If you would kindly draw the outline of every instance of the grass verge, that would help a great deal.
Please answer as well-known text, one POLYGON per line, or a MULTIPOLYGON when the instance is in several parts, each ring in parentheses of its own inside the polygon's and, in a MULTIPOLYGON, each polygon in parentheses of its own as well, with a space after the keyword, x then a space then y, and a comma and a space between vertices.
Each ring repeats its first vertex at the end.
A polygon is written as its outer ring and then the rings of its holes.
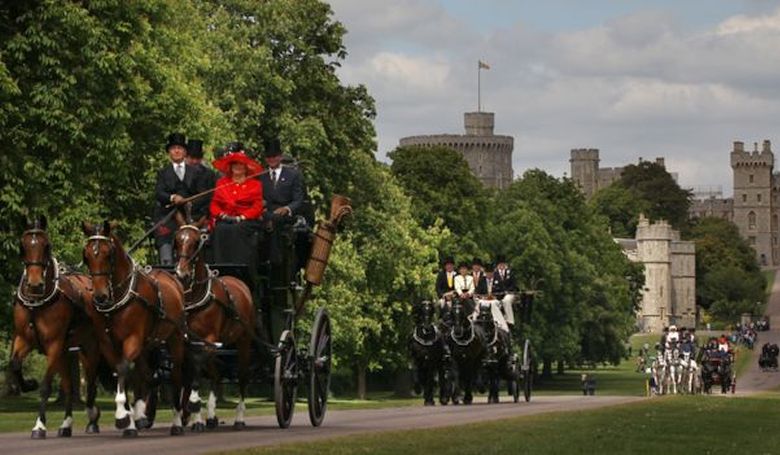
POLYGON ((567 454, 651 454, 666 453, 672 448, 698 454, 736 452, 758 454, 776 453, 780 443, 780 432, 776 431, 777 408, 780 404, 780 394, 770 393, 755 397, 735 399, 717 397, 669 397, 596 410, 538 415, 438 429, 403 431, 343 437, 309 443, 280 445, 235 452, 242 455, 281 454, 315 454, 322 455, 435 453, 439 455, 480 453, 567 454))

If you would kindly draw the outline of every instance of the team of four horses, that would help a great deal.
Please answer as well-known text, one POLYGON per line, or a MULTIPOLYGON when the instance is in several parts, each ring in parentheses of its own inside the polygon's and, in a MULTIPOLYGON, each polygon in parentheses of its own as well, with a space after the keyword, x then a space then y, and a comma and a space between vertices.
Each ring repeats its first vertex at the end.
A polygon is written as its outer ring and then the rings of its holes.
MULTIPOLYGON (((245 395, 253 368, 259 361, 266 376, 272 368, 276 414, 279 425, 286 428, 291 422, 299 384, 308 376, 309 417, 315 427, 321 424, 326 411, 331 365, 331 335, 329 318, 323 307, 316 310, 308 348, 296 348, 299 333, 295 323, 314 287, 320 284, 339 222, 352 211, 349 198, 334 196, 329 219, 320 221, 315 232, 291 222, 278 226, 285 260, 273 275, 266 261, 258 283, 252 283, 245 265, 208 266, 204 255, 208 238, 201 225, 176 214, 179 226, 173 243, 178 259, 174 270, 139 266, 123 246, 110 222, 99 224, 82 223, 86 239, 82 254, 86 274, 67 270, 56 261, 44 216, 33 220, 21 236, 21 254, 24 270, 16 294, 14 309, 15 328, 10 367, 12 380, 22 391, 34 388, 35 382, 22 378, 22 361, 35 348, 46 356, 47 366, 40 388, 39 412, 31 436, 36 439, 46 438, 46 409, 55 373, 60 376, 62 389, 69 392, 76 378, 71 376, 69 355, 77 350, 86 382, 87 433, 99 433, 100 409, 96 406, 97 382, 115 387, 115 424, 128 438, 153 425, 157 408, 159 377, 168 377, 172 388, 173 418, 170 435, 181 435, 189 421, 194 432, 217 426, 215 386, 219 380, 218 356, 235 354, 240 398, 235 414, 234 429, 244 428, 245 395), (308 260, 303 271, 293 266, 296 242, 302 234, 310 240, 308 260), (269 320, 268 307, 283 305, 283 326, 256 330, 269 320), (201 387, 208 390, 205 420, 201 411, 201 387), (134 400, 129 402, 127 389, 134 391, 134 400), (253 295, 260 295, 257 307, 253 301, 253 295), (255 318, 262 318, 266 321, 257 325, 255 318)), ((72 435, 72 393, 64 393, 65 416, 57 435, 65 438, 72 435)))

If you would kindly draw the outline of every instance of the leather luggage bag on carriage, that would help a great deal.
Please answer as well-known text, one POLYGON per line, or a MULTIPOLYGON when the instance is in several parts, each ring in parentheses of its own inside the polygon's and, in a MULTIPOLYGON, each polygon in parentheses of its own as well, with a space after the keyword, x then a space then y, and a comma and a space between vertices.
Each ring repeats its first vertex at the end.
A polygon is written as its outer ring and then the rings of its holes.
POLYGON ((313 285, 320 285, 323 279, 324 271, 327 266, 331 249, 336 235, 338 225, 344 217, 352 212, 351 201, 349 198, 335 194, 331 202, 331 210, 329 219, 318 224, 305 270, 305 278, 307 282, 313 285))

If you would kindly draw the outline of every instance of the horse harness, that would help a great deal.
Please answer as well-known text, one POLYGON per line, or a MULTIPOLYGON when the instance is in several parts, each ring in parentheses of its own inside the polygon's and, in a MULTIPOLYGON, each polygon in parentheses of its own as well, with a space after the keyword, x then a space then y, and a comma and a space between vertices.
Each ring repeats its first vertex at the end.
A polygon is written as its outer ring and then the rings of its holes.
POLYGON ((415 342, 423 346, 433 346, 439 338, 439 331, 436 325, 432 324, 434 337, 429 341, 422 338, 418 333, 420 327, 418 326, 414 328, 412 336, 415 342))

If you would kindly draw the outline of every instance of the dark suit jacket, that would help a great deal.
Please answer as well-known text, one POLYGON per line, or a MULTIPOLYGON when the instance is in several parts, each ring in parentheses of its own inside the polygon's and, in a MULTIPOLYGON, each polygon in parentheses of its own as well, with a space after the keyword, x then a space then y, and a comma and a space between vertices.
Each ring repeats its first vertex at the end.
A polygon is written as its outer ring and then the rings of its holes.
MULTIPOLYGON (((156 201, 153 219, 155 223, 162 219, 172 208, 166 208, 171 202, 171 196, 177 194, 184 197, 188 197, 197 193, 196 181, 199 172, 197 168, 185 164, 185 175, 183 181, 179 179, 175 172, 171 162, 158 171, 155 192, 155 197, 156 201)), ((156 235, 159 243, 161 241, 166 242, 170 241, 172 230, 175 229, 175 222, 173 219, 168 223, 157 230, 156 235)))
POLYGON ((484 273, 480 273, 478 281, 475 284, 475 294, 480 295, 488 295, 488 290, 487 279, 484 273))
POLYGON ((289 207, 293 216, 299 215, 303 207, 305 198, 305 188, 302 175, 300 171, 292 167, 284 166, 283 165, 276 184, 272 183, 270 169, 260 177, 263 185, 263 189, 264 209, 269 213, 280 207, 289 207))
POLYGON ((451 288, 448 284, 445 270, 440 270, 437 276, 436 283, 436 289, 437 295, 440 299, 443 294, 454 290, 454 276, 458 274, 454 272, 453 277, 453 285, 451 288))
POLYGON ((500 294, 508 292, 512 292, 517 291, 517 286, 515 278, 513 272, 508 267, 505 271, 504 279, 502 279, 499 270, 494 270, 493 275, 493 281, 492 290, 494 294, 500 294))
MULTIPOLYGON (((216 172, 210 168, 202 164, 196 166, 197 172, 194 182, 194 190, 196 194, 208 190, 212 189, 216 186, 216 182, 218 178, 216 172)), ((209 208, 213 194, 213 192, 194 201, 192 211, 193 219, 197 221, 203 216, 208 217, 209 215, 209 208)))

